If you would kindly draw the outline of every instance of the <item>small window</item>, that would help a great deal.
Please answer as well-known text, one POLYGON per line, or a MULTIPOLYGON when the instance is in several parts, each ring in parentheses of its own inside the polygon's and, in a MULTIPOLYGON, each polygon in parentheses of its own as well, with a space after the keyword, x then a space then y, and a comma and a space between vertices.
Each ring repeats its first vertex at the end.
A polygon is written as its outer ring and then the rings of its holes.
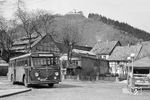
POLYGON ((134 69, 134 73, 137 74, 149 74, 149 72, 150 74, 149 69, 134 69))

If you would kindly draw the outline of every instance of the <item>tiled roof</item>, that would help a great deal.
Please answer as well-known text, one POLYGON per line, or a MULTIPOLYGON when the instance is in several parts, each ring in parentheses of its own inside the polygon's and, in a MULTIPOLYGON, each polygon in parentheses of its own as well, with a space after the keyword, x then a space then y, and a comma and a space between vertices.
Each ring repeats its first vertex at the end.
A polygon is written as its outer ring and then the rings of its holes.
POLYGON ((150 41, 146 41, 139 44, 143 45, 142 46, 141 51, 138 56, 137 59, 139 59, 143 58, 147 56, 150 56, 150 41))
POLYGON ((93 48, 91 47, 85 46, 75 45, 74 48, 75 49, 86 51, 89 51, 93 48))
POLYGON ((144 58, 137 60, 134 62, 127 65, 128 66, 132 66, 133 65, 135 67, 150 67, 150 57, 144 57, 144 58))
POLYGON ((73 49, 72 51, 73 53, 82 54, 95 55, 95 54, 89 51, 81 50, 77 49, 73 49))
POLYGON ((97 42, 97 44, 93 47, 94 48, 90 51, 96 54, 110 54, 116 45, 119 41, 112 41, 102 42, 101 41, 97 42))
POLYGON ((136 54, 135 55, 135 59, 137 57, 141 49, 142 45, 133 45, 131 46, 117 46, 112 53, 108 59, 108 60, 119 61, 124 60, 122 61, 127 61, 127 56, 128 58, 131 54, 132 53, 136 54))
MULTIPOLYGON (((29 44, 28 46, 29 40, 25 39, 21 39, 19 40, 18 40, 14 42, 12 48, 10 49, 15 51, 22 52, 27 52, 27 48, 29 48, 29 44)), ((31 41, 31 47, 32 47, 38 43, 42 38, 43 37, 39 37, 35 38, 32 38, 31 41)))

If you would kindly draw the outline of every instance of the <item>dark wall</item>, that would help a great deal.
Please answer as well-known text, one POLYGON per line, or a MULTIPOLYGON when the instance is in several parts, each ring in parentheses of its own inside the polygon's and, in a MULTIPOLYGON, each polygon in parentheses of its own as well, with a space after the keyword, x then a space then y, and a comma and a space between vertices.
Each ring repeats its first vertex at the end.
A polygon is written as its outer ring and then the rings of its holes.
POLYGON ((6 66, 0 66, 0 76, 7 76, 8 71, 8 67, 6 66))

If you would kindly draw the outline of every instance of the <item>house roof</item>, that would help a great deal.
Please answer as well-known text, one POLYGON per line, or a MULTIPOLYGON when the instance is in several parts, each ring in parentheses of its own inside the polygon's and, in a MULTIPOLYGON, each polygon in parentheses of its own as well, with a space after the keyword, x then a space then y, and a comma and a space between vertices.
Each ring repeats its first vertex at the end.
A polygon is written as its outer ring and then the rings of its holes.
POLYGON ((91 47, 85 46, 75 45, 74 48, 75 49, 86 51, 89 51, 93 48, 91 47))
MULTIPOLYGON (((89 51, 93 48, 92 47, 84 46, 74 45, 73 49, 76 49, 85 51, 89 51)), ((67 49, 68 49, 65 45, 65 44, 58 42, 56 42, 56 43, 58 47, 61 51, 61 52, 66 53, 67 53, 67 49)))
POLYGON ((8 66, 8 62, 7 64, 6 61, 2 60, 2 58, 0 58, 0 66, 8 66))
POLYGON ((89 51, 81 50, 77 49, 73 49, 72 51, 73 53, 82 54, 95 55, 95 54, 89 51))
POLYGON ((133 65, 135 67, 149 67, 150 69, 150 57, 145 57, 143 58, 135 61, 132 63, 130 63, 126 66, 132 66, 133 65))
POLYGON ((142 45, 141 51, 138 56, 137 59, 139 59, 143 58, 147 56, 150 56, 150 41, 144 41, 146 42, 141 42, 140 45, 142 45))
POLYGON ((141 49, 142 45, 133 45, 131 46, 117 46, 112 53, 108 59, 110 61, 123 61, 121 60, 126 61, 127 61, 127 56, 128 58, 131 54, 132 53, 136 54, 135 55, 135 59, 137 57, 141 49))
MULTIPOLYGON (((18 52, 27 52, 27 51, 29 47, 28 42, 29 44, 29 40, 24 38, 24 37, 20 39, 15 41, 13 44, 12 48, 10 49, 18 52)), ((41 36, 34 38, 36 37, 32 37, 31 40, 31 47, 35 46, 38 42, 42 40, 46 35, 42 37, 39 37, 41 36)))
POLYGON ((96 44, 91 51, 92 52, 96 54, 110 54, 113 50, 116 45, 119 41, 110 41, 102 42, 100 41, 96 43, 96 44))
POLYGON ((76 57, 84 57, 92 59, 99 59, 95 56, 97 55, 93 53, 92 52, 83 50, 73 49, 72 52, 73 52, 73 56, 76 57))
MULTIPOLYGON (((68 60, 68 58, 67 54, 62 54, 64 55, 61 55, 59 59, 62 60, 68 60)), ((77 57, 72 57, 71 60, 79 60, 79 58, 77 57)))

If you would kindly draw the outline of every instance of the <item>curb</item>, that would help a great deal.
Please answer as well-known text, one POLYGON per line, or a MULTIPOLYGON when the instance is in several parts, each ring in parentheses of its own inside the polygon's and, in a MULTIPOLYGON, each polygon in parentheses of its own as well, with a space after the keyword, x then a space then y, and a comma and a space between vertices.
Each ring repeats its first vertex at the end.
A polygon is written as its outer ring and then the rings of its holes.
POLYGON ((0 89, 0 98, 9 96, 17 94, 27 92, 32 90, 30 89, 10 89, 6 90, 2 90, 2 92, 0 89))
POLYGON ((130 94, 129 90, 126 88, 122 88, 122 93, 126 94, 130 94))

